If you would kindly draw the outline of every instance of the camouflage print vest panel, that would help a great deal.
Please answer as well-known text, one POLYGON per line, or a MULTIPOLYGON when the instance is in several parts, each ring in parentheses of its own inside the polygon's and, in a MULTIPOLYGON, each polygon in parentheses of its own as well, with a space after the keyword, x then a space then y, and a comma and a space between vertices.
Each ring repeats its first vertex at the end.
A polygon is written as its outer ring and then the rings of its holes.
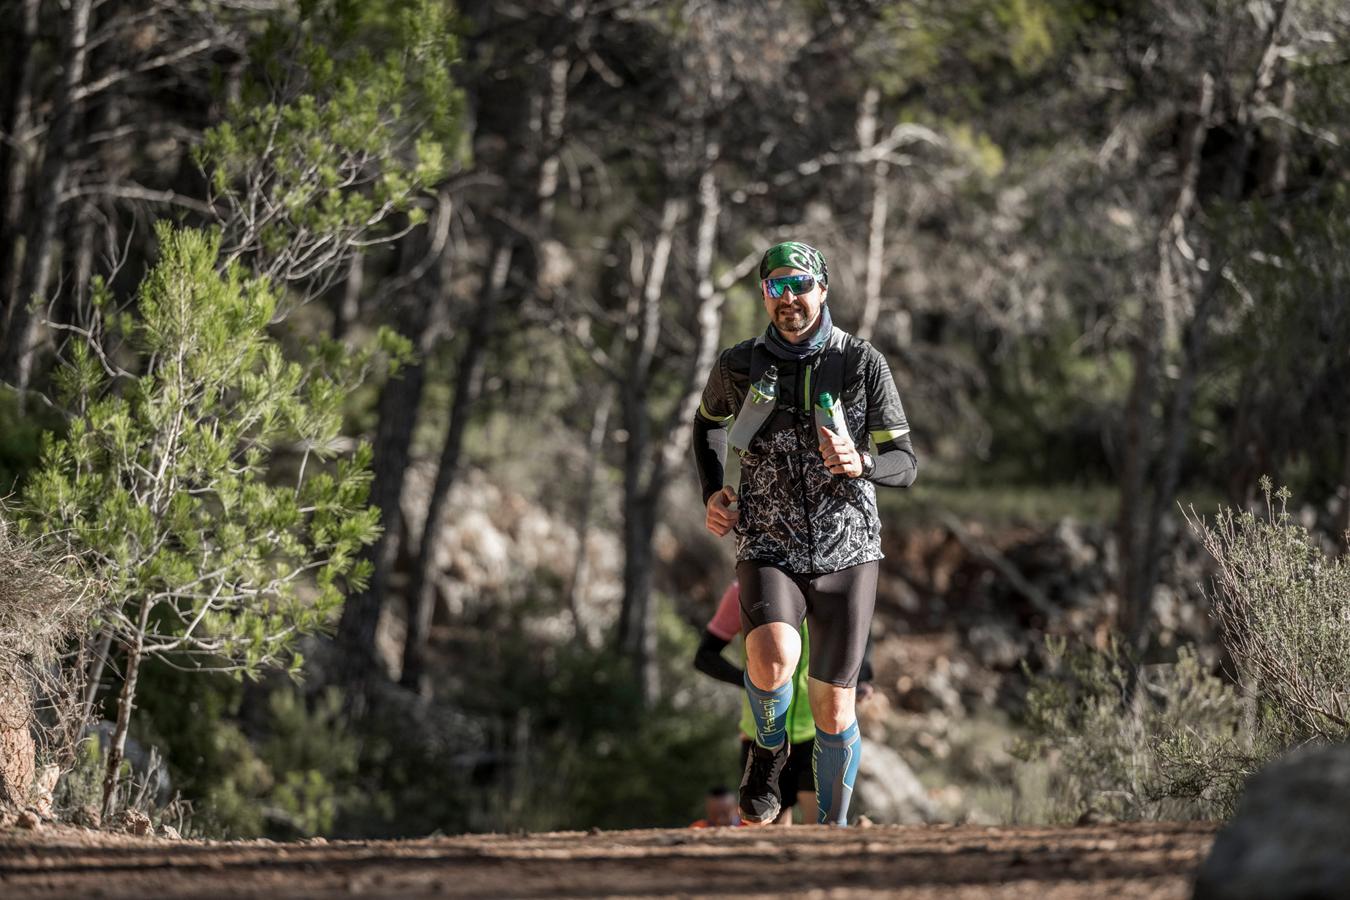
MULTIPOLYGON (((868 448, 865 360, 859 341, 836 329, 835 338, 816 356, 799 362, 771 359, 779 370, 779 394, 776 408, 741 457, 737 559, 771 562, 797 574, 824 574, 882 558, 874 484, 866 479, 832 475, 823 464, 812 409, 823 391, 842 398, 850 436, 860 451, 868 448)), ((747 386, 767 363, 747 360, 750 369, 735 387, 747 386)), ((768 355, 762 347, 754 347, 751 353, 768 355)))

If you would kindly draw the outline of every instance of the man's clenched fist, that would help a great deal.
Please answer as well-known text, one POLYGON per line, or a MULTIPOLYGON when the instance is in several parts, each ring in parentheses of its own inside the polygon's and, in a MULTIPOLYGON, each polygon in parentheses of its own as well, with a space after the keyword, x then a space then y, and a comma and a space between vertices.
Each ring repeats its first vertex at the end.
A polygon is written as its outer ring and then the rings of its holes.
POLYGON ((827 468, 832 474, 843 475, 853 478, 859 477, 863 471, 862 458, 849 435, 840 435, 825 426, 819 426, 820 443, 819 450, 827 468))
POLYGON ((708 530, 719 537, 727 534, 737 522, 739 517, 739 511, 731 505, 737 501, 735 489, 728 485, 712 495, 707 502, 707 510, 705 523, 708 530))

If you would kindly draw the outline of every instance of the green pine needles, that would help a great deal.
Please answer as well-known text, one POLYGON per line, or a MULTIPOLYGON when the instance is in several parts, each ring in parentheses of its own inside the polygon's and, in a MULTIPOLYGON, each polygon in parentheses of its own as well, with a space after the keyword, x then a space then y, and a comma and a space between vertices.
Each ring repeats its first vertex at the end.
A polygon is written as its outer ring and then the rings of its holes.
MULTIPOLYGON (((60 400, 72 414, 65 437, 46 436, 40 467, 23 494, 24 527, 57 537, 106 590, 98 623, 120 661, 123 685, 104 795, 105 817, 110 811, 140 663, 151 656, 179 668, 232 671, 241 677, 280 663, 298 670, 297 638, 322 628, 341 607, 344 587, 359 587, 369 572, 357 553, 378 534, 378 510, 367 505, 370 451, 364 444, 343 458, 336 452, 345 396, 365 377, 381 349, 397 358, 408 351, 406 343, 385 334, 374 349, 356 353, 324 343, 303 362, 288 361, 267 331, 278 301, 267 281, 247 277, 236 265, 218 272, 219 240, 215 235, 161 225, 158 234, 162 257, 138 290, 134 315, 109 311, 105 293, 96 295, 95 327, 77 333, 60 376, 60 400)), ((106 658, 96 661, 94 680, 99 679, 106 658)))
POLYGON ((317 0, 279 14, 254 46, 254 73, 230 108, 227 121, 207 131, 195 158, 210 182, 211 202, 223 226, 222 261, 243 261, 278 283, 303 284, 318 294, 352 255, 373 244, 393 240, 424 219, 427 211, 415 201, 468 155, 461 120, 464 98, 449 76, 458 54, 452 7, 437 0, 380 0, 357 4, 333 0, 317 0), (407 212, 398 229, 393 228, 395 214, 407 212))

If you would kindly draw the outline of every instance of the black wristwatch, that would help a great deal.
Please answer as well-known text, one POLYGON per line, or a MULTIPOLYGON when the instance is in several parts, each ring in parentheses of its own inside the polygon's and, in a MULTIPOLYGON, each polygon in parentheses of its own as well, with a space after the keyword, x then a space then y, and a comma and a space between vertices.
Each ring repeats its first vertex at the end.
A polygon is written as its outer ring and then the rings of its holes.
POLYGON ((860 455, 862 466, 861 477, 870 479, 875 470, 875 461, 871 454, 864 451, 860 451, 860 455))

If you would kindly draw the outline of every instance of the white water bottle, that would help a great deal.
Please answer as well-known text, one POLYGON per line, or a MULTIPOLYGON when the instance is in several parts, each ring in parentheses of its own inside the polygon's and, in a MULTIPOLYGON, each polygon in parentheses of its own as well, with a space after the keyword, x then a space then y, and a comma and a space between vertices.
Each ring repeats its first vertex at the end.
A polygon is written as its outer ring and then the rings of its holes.
POLYGON ((851 438, 844 414, 844 407, 842 403, 836 401, 830 392, 824 392, 820 396, 814 410, 816 427, 827 427, 837 435, 851 438))

